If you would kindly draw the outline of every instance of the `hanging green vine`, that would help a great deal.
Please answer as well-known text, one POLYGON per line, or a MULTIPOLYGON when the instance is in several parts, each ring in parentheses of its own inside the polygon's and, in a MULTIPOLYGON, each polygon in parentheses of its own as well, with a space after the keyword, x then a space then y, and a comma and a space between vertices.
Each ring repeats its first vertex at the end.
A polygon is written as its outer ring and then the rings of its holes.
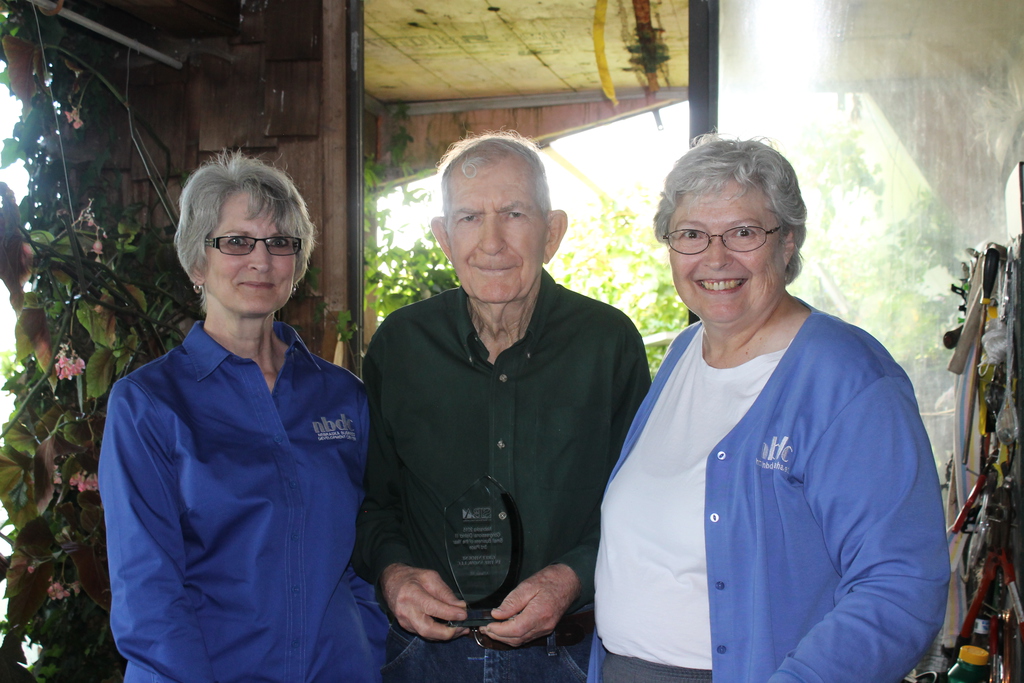
MULTIPOLYGON (((120 172, 111 168, 110 149, 122 130, 148 128, 97 66, 113 65, 112 47, 83 33, 65 31, 57 19, 38 15, 30 6, 12 3, 0 26, 6 70, 0 77, 24 105, 23 115, 0 155, 4 167, 21 158, 29 175, 28 193, 19 204, 8 187, 0 183, 0 274, 18 316, 15 359, 4 388, 15 395, 15 411, 3 427, 0 451, 0 499, 7 516, 11 554, 0 558, 6 572, 8 607, 0 656, 0 680, 89 682, 121 680, 122 663, 107 627, 110 596, 102 506, 96 478, 107 397, 112 382, 179 343, 192 317, 199 316, 191 287, 177 263, 172 243, 174 215, 160 178, 152 177, 156 206, 120 205, 120 172), (23 664, 22 643, 26 638, 41 650, 30 674, 23 664), (140 224, 139 216, 165 215, 162 225, 140 224)), ((133 137, 137 154, 146 153, 141 138, 133 137)), ((144 165, 153 173, 152 159, 143 158, 144 165)))

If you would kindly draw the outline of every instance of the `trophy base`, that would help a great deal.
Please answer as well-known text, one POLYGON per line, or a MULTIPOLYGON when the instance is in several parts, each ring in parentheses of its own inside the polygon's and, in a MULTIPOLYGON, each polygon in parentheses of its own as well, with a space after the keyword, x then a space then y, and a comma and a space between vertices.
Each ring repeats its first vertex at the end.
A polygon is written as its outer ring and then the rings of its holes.
POLYGON ((490 616, 491 609, 467 609, 467 618, 464 620, 446 622, 449 627, 458 628, 471 628, 485 625, 500 621, 490 616))

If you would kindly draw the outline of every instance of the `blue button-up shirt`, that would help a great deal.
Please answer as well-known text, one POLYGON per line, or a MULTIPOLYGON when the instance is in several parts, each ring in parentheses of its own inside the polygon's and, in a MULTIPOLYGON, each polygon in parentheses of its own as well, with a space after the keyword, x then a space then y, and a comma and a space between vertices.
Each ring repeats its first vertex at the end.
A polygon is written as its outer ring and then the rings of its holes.
POLYGON ((290 347, 272 393, 256 363, 227 352, 197 323, 182 345, 116 383, 110 397, 100 465, 100 488, 104 501, 112 592, 111 626, 120 651, 129 661, 125 682, 378 682, 385 622, 375 602, 372 587, 356 577, 349 566, 367 447, 367 407, 362 384, 353 375, 312 355, 289 326, 276 322, 275 333, 290 347))

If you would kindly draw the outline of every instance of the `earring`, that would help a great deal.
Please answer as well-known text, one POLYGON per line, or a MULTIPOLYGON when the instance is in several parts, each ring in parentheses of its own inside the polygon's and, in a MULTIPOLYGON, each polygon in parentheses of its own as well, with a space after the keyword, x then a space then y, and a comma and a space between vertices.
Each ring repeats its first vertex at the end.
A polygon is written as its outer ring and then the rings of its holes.
POLYGON ((196 294, 200 294, 202 291, 202 285, 198 284, 194 284, 193 289, 196 294))
POLYGON ((292 294, 295 294, 297 291, 299 287, 298 283, 294 284, 292 290, 292 294))

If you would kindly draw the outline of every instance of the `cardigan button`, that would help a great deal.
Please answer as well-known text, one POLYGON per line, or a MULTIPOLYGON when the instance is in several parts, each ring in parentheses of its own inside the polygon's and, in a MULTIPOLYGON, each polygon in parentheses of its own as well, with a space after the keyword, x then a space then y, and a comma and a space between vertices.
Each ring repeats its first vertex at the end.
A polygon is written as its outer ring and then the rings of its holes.
POLYGON ((725 654, 727 650, 726 646, 722 645, 717 646, 717 652, 720 654, 725 654))
POLYGON ((725 587, 725 583, 721 581, 715 582, 715 586, 717 590, 723 590, 725 587))
POLYGON ((718 514, 713 512, 710 516, 710 521, 714 523, 718 522, 720 518, 718 514))
POLYGON ((719 451, 717 454, 717 458, 720 460, 724 460, 726 457, 726 453, 723 451, 719 451))

